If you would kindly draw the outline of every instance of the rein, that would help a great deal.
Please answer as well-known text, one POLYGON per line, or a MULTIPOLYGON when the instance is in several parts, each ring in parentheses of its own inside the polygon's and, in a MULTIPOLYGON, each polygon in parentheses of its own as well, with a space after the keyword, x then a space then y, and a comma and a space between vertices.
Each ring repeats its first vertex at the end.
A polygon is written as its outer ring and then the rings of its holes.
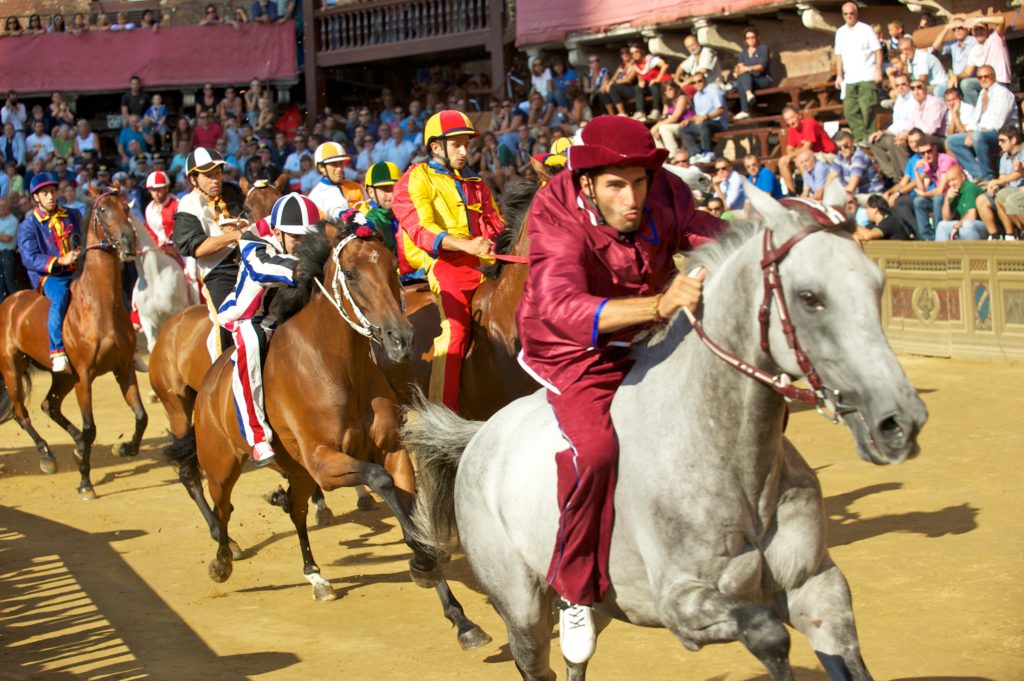
POLYGON ((363 336, 381 342, 374 336, 373 329, 380 329, 369 321, 356 303, 349 289, 340 265, 340 254, 345 247, 358 237, 352 234, 343 239, 332 250, 332 256, 335 266, 335 273, 332 282, 333 296, 326 289, 318 277, 313 277, 314 281, 327 299, 337 311, 344 321, 358 333, 363 336), (343 296, 352 309, 358 323, 347 314, 342 303, 343 296))
POLYGON ((522 264, 526 264, 529 262, 528 257, 522 256, 499 254, 492 253, 488 255, 496 260, 511 263, 522 264))
POLYGON ((796 244, 808 236, 822 230, 818 225, 799 232, 777 248, 772 248, 772 231, 770 227, 765 228, 760 265, 763 271, 764 295, 758 314, 760 329, 760 347, 774 363, 770 349, 768 336, 771 311, 774 301, 788 346, 795 352, 797 363, 811 389, 794 386, 792 377, 783 372, 773 375, 749 363, 726 350, 708 336, 701 323, 688 309, 682 308, 701 341, 718 357, 734 368, 781 394, 788 401, 796 401, 815 407, 818 412, 834 423, 839 423, 841 417, 857 410, 841 402, 841 392, 824 385, 820 377, 798 340, 783 293, 782 284, 779 276, 778 265, 796 244))
POLYGON ((90 221, 89 230, 91 231, 98 227, 100 240, 99 243, 86 247, 85 251, 95 250, 97 249, 106 252, 114 252, 118 250, 116 242, 110 234, 105 225, 99 218, 98 204, 108 196, 113 195, 113 191, 107 191, 98 197, 93 205, 92 216, 90 221))

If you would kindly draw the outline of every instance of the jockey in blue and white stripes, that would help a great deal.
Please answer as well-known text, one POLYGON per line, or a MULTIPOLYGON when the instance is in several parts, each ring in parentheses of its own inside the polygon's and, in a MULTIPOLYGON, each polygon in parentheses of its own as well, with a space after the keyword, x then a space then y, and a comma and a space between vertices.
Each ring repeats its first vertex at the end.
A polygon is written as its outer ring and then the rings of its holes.
POLYGON ((274 287, 296 287, 295 270, 298 260, 292 253, 299 239, 316 229, 320 211, 310 199, 297 193, 291 193, 281 198, 275 203, 270 216, 242 235, 240 242, 240 267, 235 287, 219 308, 217 314, 218 322, 233 335, 235 349, 231 358, 235 368, 232 380, 233 393, 240 430, 252 449, 253 460, 260 466, 273 460, 272 433, 265 414, 262 381, 262 367, 277 320, 269 312, 274 287))

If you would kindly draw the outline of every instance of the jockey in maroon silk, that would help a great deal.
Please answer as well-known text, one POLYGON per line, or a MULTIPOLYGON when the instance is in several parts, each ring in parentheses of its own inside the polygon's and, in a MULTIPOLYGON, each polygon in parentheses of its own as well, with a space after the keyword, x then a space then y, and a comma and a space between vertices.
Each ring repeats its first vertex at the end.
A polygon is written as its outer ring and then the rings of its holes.
POLYGON ((590 606, 601 601, 610 584, 608 570, 618 446, 609 411, 613 395, 632 365, 630 341, 641 329, 669 318, 684 306, 694 311, 699 301, 703 272, 694 278, 676 274, 672 254, 701 245, 724 225, 709 213, 697 211, 688 185, 661 168, 668 152, 656 148, 646 126, 624 117, 600 116, 582 130, 582 144, 568 149, 568 172, 559 173, 535 197, 527 219, 530 241, 528 280, 516 313, 523 350, 519 358, 525 369, 548 389, 547 395, 569 447, 556 455, 560 522, 547 579, 561 597, 560 633, 563 653, 571 662, 584 662, 593 653, 595 638, 590 606))

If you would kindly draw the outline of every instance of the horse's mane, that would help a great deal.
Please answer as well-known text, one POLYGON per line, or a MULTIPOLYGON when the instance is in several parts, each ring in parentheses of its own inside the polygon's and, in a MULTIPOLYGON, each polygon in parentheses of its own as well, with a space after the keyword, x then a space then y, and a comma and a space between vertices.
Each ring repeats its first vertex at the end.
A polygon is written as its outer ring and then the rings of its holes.
POLYGON ((309 301, 316 286, 313 279, 322 276, 334 244, 327 234, 321 221, 316 232, 303 236, 294 253, 298 257, 297 274, 297 286, 280 288, 275 294, 270 306, 270 313, 282 322, 299 312, 309 301))
MULTIPOLYGON (((507 185, 503 196, 505 228, 495 241, 495 252, 499 254, 508 254, 522 230, 529 207, 540 186, 539 181, 520 180, 507 185)), ((480 268, 487 278, 496 278, 500 275, 504 263, 498 260, 495 264, 480 268)))

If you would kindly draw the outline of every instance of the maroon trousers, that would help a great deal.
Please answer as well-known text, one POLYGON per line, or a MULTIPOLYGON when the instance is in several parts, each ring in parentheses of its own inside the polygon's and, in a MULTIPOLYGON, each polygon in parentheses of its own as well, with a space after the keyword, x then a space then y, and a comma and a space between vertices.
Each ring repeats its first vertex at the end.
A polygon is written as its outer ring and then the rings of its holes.
POLYGON ((555 547, 547 577, 548 581, 559 595, 574 604, 591 605, 601 601, 610 584, 608 566, 614 511, 613 503, 617 471, 618 445, 610 414, 613 396, 632 365, 628 349, 613 348, 576 383, 559 395, 549 391, 547 395, 563 434, 571 447, 556 454, 558 480, 557 497, 561 514, 555 547))

